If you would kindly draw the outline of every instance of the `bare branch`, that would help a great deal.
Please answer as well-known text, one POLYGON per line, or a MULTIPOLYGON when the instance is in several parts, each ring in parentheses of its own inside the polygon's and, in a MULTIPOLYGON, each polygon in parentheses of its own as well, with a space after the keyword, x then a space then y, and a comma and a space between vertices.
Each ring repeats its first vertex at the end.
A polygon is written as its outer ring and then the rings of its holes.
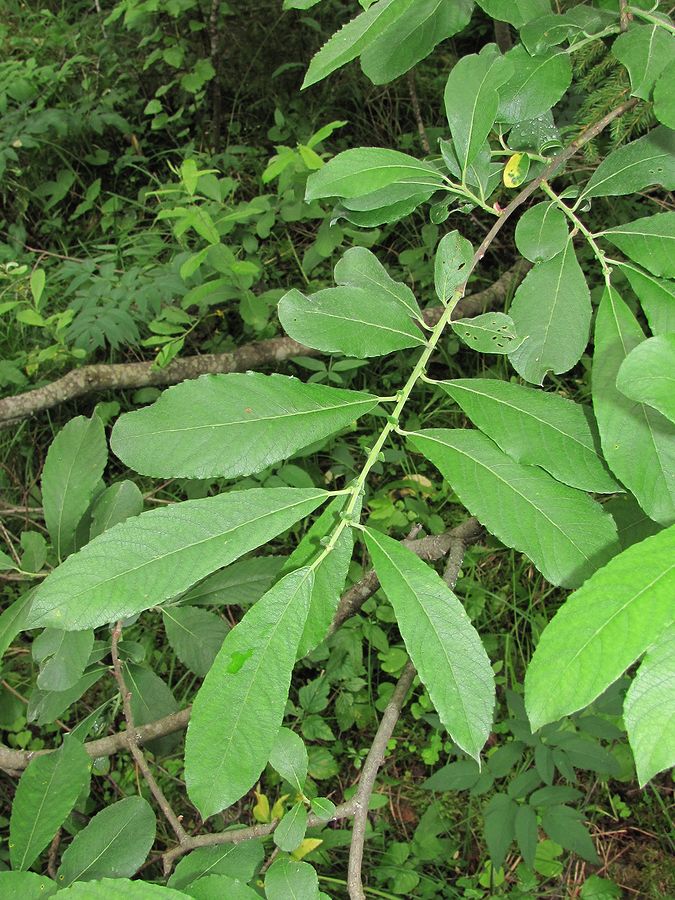
MULTIPOLYGON (((287 337, 278 337, 267 340, 247 343, 230 352, 178 358, 164 369, 156 369, 151 362, 88 365, 71 371, 64 376, 45 386, 0 400, 0 427, 8 426, 24 418, 87 394, 100 391, 134 389, 147 386, 165 386, 206 374, 229 373, 273 367, 295 356, 322 356, 321 352, 304 346, 287 337)), ((473 316, 503 302, 514 281, 525 274, 526 268, 519 264, 510 269, 489 287, 475 294, 469 295, 458 307, 455 318, 473 316)), ((435 325, 443 311, 443 307, 433 307, 423 312, 427 324, 435 325)))
POLYGON ((430 144, 422 116, 416 88, 415 69, 408 70, 407 77, 408 88, 414 115, 417 125, 423 152, 429 155, 430 151, 430 144))
POLYGON ((633 19, 633 15, 628 6, 628 0, 619 0, 620 18, 620 32, 626 32, 629 24, 633 19))
POLYGON ((182 825, 155 779, 143 754, 137 742, 131 700, 131 695, 127 688, 118 651, 118 646, 122 631, 122 622, 118 621, 112 633, 111 650, 113 665, 113 673, 121 694, 124 716, 127 728, 125 733, 127 745, 138 767, 154 798, 173 830, 179 842, 183 843, 188 836, 182 825))

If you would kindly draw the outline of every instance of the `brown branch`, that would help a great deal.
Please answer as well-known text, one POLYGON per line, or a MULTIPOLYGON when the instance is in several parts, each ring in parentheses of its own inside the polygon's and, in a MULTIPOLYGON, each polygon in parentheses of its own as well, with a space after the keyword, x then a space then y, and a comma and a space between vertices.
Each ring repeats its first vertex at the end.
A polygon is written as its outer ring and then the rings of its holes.
POLYGON ((118 651, 118 646, 122 631, 122 621, 118 621, 112 633, 111 646, 111 652, 113 664, 113 674, 118 685, 122 701, 124 716, 127 728, 125 733, 127 746, 137 765, 154 798, 173 830, 179 842, 182 843, 187 838, 187 834, 153 775, 137 741, 131 701, 131 694, 127 688, 118 651))
POLYGON ((409 94, 420 138, 422 148, 425 154, 430 154, 430 144, 422 116, 416 88, 415 72, 414 68, 408 71, 407 75, 407 79, 409 94))
MULTIPOLYGON (((148 386, 164 386, 195 378, 204 374, 230 373, 275 366, 295 356, 322 356, 321 352, 304 346, 287 337, 278 337, 267 340, 247 343, 230 352, 187 357, 175 360, 164 369, 155 369, 152 362, 112 364, 94 364, 75 369, 48 385, 0 400, 0 427, 8 426, 24 418, 89 393, 107 390, 135 389, 148 386)), ((515 279, 522 277, 526 271, 521 264, 510 269, 485 290, 468 296, 458 307, 456 317, 474 316, 503 302, 515 279)), ((443 307, 432 307, 424 311, 425 322, 433 326, 442 315, 443 307)))
POLYGON ((633 14, 628 7, 628 0, 619 0, 620 20, 620 30, 622 33, 627 31, 630 22, 633 18, 633 14))

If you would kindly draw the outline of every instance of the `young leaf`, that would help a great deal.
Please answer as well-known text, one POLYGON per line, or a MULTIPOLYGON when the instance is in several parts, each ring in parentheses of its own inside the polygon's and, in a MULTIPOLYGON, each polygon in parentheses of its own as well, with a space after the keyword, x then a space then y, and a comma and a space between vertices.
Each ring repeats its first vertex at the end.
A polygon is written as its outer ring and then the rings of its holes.
POLYGON ((661 185, 667 190, 675 190, 675 133, 669 128, 661 126, 654 129, 642 137, 626 145, 618 147, 596 168, 581 196, 588 198, 600 196, 615 196, 635 193, 653 185, 661 185))
POLYGON ((94 642, 93 631, 69 632, 58 629, 47 628, 33 641, 32 648, 33 657, 40 665, 40 671, 37 678, 37 684, 40 689, 48 691, 64 691, 69 689, 80 679, 88 662, 94 642))
POLYGON ((500 354, 509 354, 521 344, 523 339, 516 333, 515 325, 511 317, 503 313, 495 313, 485 313, 472 318, 460 319, 451 322, 452 329, 470 348, 478 352, 500 354))
POLYGON ((575 588, 618 551, 618 544, 615 523, 602 508, 585 494, 557 482, 543 470, 514 462, 489 439, 477 431, 429 429, 408 435, 412 445, 437 467, 465 505, 493 534, 507 545, 525 553, 551 583, 575 588))
POLYGON ((167 638, 178 659, 191 671, 203 678, 210 668, 230 628, 228 624, 219 616, 206 610, 190 606, 173 606, 163 610, 163 620, 167 638))
POLYGON ((656 80, 673 57, 674 40, 661 25, 644 24, 634 26, 615 40, 612 46, 612 54, 628 69, 632 89, 631 94, 645 100, 649 99, 656 80))
POLYGON ((61 747, 51 754, 34 758, 20 778, 12 806, 9 840, 10 861, 14 869, 28 869, 49 843, 72 809, 81 793, 89 786, 91 760, 80 742, 67 736, 61 747))
POLYGON ((382 588, 393 606, 399 628, 409 654, 443 724, 455 742, 468 754, 477 760, 491 730, 495 698, 494 677, 488 656, 460 601, 435 571, 409 550, 393 539, 369 529, 364 529, 365 541, 382 588))
POLYGON ((622 269, 639 300, 653 334, 658 335, 675 331, 675 286, 671 282, 656 278, 650 274, 637 269, 629 264, 623 264, 622 269))
POLYGON ((305 384, 292 377, 251 373, 244 374, 206 375, 170 388, 151 406, 122 415, 113 429, 110 447, 123 462, 142 474, 163 477, 205 478, 215 476, 232 478, 257 472, 338 431, 375 407, 378 399, 368 394, 316 384, 305 384))
POLYGON ((540 202, 528 209, 520 218, 515 230, 515 242, 518 249, 527 259, 535 263, 552 259, 564 250, 568 242, 569 232, 564 214, 554 203, 540 202))
POLYGON ((646 513, 657 522, 667 525, 675 520, 675 430, 668 420, 649 407, 628 399, 615 385, 622 364, 631 351, 645 339, 637 321, 614 289, 604 292, 597 314, 592 377, 593 403, 604 455, 613 473, 631 490, 646 513))
POLYGON ((274 537, 317 508, 330 495, 318 489, 270 488, 252 488, 148 511, 105 532, 67 560, 46 579, 36 592, 25 627, 32 628, 48 625, 73 630, 95 627, 130 616, 177 596, 200 579, 274 537))
POLYGON ((659 213, 608 229, 600 234, 617 247, 628 257, 650 271, 654 275, 670 278, 675 277, 675 212, 659 213))
POLYGON ((384 355, 401 349, 425 345, 424 337, 400 303, 379 290, 350 286, 324 289, 309 297, 294 288, 279 301, 278 314, 283 328, 290 337, 302 344, 329 353, 339 353, 360 358, 384 355))
POLYGON ((497 122, 516 123, 537 118, 553 107, 562 97, 571 83, 572 71, 569 55, 565 52, 551 50, 536 56, 531 56, 522 45, 518 45, 507 53, 505 58, 510 62, 513 68, 513 73, 507 82, 499 86, 499 104, 496 116, 497 122))
POLYGON ((382 84, 392 81, 409 70, 432 52, 437 44, 462 30, 469 22, 473 8, 472 0, 455 0, 450 5, 443 0, 414 0, 403 12, 381 35, 366 46, 361 54, 360 61, 364 74, 375 84, 382 84))
POLYGON ((42 492, 45 520, 58 558, 63 559, 76 548, 75 541, 76 530, 90 503, 95 489, 101 477, 107 461, 107 449, 103 424, 95 413, 90 419, 79 416, 69 421, 54 439, 47 454, 42 474, 42 492))
POLYGON ((367 147, 347 150, 336 156, 308 178, 305 198, 308 203, 317 199, 334 197, 343 198, 357 198, 401 182, 408 186, 413 185, 435 189, 443 185, 442 175, 435 166, 395 150, 380 148, 367 147))
POLYGON ((522 344, 509 355, 510 363, 524 379, 540 385, 549 371, 559 374, 567 371, 578 362, 587 344, 592 310, 589 290, 574 251, 572 240, 568 240, 562 252, 548 261, 539 263, 530 271, 517 290, 509 312, 515 324, 517 333, 525 338, 522 344))
POLYGON ((460 170, 464 175, 484 144, 493 126, 499 103, 498 89, 508 80, 512 72, 512 64, 498 53, 494 45, 489 45, 479 54, 472 54, 462 57, 451 70, 445 89, 444 98, 446 113, 460 170))
POLYGON ((307 863, 297 862, 288 858, 279 858, 271 866, 265 875, 265 895, 268 900, 289 900, 294 897, 300 900, 319 900, 319 892, 318 877, 313 867, 307 863))
POLYGON ((397 301, 414 319, 421 320, 422 316, 416 299, 411 289, 405 284, 392 279, 385 267, 380 263, 376 255, 364 247, 353 247, 346 251, 336 265, 334 271, 334 280, 337 285, 348 285, 361 288, 371 288, 388 295, 391 299, 397 301))
POLYGON ((635 760, 639 783, 642 788, 655 774, 675 765, 675 693, 672 688, 675 683, 675 626, 671 625, 655 644, 649 648, 626 695, 623 716, 635 760))
POLYGON ((457 288, 467 280, 473 258, 473 248, 470 242, 455 230, 443 236, 436 249, 434 277, 436 293, 439 299, 443 303, 450 299, 457 288))
POLYGON ((82 831, 78 832, 63 854, 58 874, 58 883, 63 887, 78 881, 90 881, 106 877, 119 878, 128 877, 134 874, 146 858, 155 838, 156 823, 155 814, 147 801, 139 796, 132 796, 116 802, 96 814, 82 831))
POLYGON ((302 85, 304 89, 322 80, 334 71, 354 59, 383 33, 385 29, 389 26, 412 5, 412 0, 381 0, 345 25, 329 39, 312 59, 302 85))
POLYGON ((250 881, 258 870, 264 859, 263 843, 254 839, 235 844, 224 844, 211 847, 198 848, 180 860, 168 882, 169 887, 183 890, 200 878, 211 875, 223 875, 244 882, 250 881))
POLYGON ((142 493, 136 484, 128 480, 123 480, 107 487, 96 500, 92 510, 92 523, 90 529, 90 537, 93 538, 130 517, 138 515, 142 512, 144 503, 142 493))
POLYGON ((313 576, 311 568, 304 568, 285 576, 249 610, 241 621, 227 636, 195 699, 186 741, 185 763, 188 794, 205 818, 229 806, 243 796, 255 783, 268 760, 282 721, 297 649, 308 612, 313 576))
POLYGON ((675 423, 675 332, 648 339, 637 345, 622 362, 617 377, 617 388, 627 397, 655 408, 671 421, 675 423))
POLYGON ((307 826, 307 820, 308 816, 307 811, 302 802, 298 802, 288 810, 281 820, 273 834, 274 842, 279 849, 287 852, 291 852, 299 846, 304 838, 307 826))
POLYGON ((672 623, 675 586, 675 525, 625 550, 592 576, 581 588, 571 595, 544 630, 528 668, 525 680, 525 703, 533 731, 587 706, 609 687, 672 623))
POLYGON ((598 456, 596 438, 590 426, 592 414, 588 409, 558 395, 499 380, 472 378, 440 382, 438 386, 456 401, 475 425, 517 462, 539 466, 545 469, 557 480, 576 488, 596 493, 612 493, 621 490, 598 456))
POLYGON ((292 785, 298 793, 303 793, 307 776, 308 758, 306 747, 301 737, 289 729, 282 727, 276 737, 269 759, 270 765, 276 770, 278 774, 292 785))

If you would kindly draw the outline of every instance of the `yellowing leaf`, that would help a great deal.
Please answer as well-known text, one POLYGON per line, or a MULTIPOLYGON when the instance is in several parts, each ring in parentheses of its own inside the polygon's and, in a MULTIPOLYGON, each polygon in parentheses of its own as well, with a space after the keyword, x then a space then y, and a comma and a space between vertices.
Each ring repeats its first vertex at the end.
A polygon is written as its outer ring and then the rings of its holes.
POLYGON ((515 153, 508 161, 505 166, 503 173, 503 183, 508 188, 517 188, 524 182, 528 174, 530 166, 530 156, 526 153, 515 153))
POLYGON ((272 808, 271 815, 271 820, 278 819, 282 818, 285 812, 284 804, 290 795, 286 794, 287 795, 283 795, 277 800, 272 808))
POLYGON ((320 839, 306 838, 301 843, 290 855, 293 858, 297 860, 301 860, 324 842, 320 839))
POLYGON ((270 814, 270 806, 269 801, 266 795, 256 790, 255 795, 257 801, 252 811, 255 819, 261 823, 267 823, 271 821, 272 817, 270 814))

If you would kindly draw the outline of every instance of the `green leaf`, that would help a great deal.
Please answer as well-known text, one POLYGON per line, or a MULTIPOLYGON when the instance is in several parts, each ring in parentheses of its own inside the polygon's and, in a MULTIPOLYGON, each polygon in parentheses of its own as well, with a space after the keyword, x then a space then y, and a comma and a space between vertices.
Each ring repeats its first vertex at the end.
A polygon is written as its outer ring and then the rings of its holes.
POLYGON ((628 264, 623 264, 622 269, 639 300, 644 311, 653 334, 657 335, 675 331, 675 286, 671 282, 659 279, 628 264))
POLYGON ((503 864, 507 853, 515 837, 515 819, 518 809, 517 803, 505 794, 496 794, 488 803, 484 811, 484 832, 487 845, 494 868, 499 868, 503 864))
POLYGON ((56 752, 34 758, 22 775, 16 790, 11 813, 9 841, 10 860, 14 869, 28 869, 49 843, 72 810, 80 795, 89 785, 91 761, 82 744, 66 736, 63 744, 56 752))
POLYGON ((615 40, 612 46, 612 53, 628 70, 632 87, 631 95, 649 100, 655 83, 667 65, 672 59, 675 46, 675 40, 661 25, 643 25, 635 25, 615 40))
MULTIPOLYGON (((130 700, 134 721, 137 726, 144 725, 179 711, 179 706, 171 690, 164 680, 149 668, 129 661, 124 664, 124 676, 130 695, 130 700)), ((168 754, 174 749, 179 741, 178 735, 172 734, 152 740, 146 744, 152 752, 159 756, 168 754)))
POLYGON ((429 55, 437 44, 459 32, 469 23, 473 9, 473 0, 455 0, 451 5, 442 0, 414 0, 403 12, 380 36, 365 47, 360 58, 361 67, 365 75, 375 84, 382 84, 392 81, 413 68, 416 64, 429 55))
POLYGON ((115 525, 141 513, 143 509, 143 495, 136 484, 128 480, 123 480, 107 487, 95 501, 92 511, 92 523, 90 529, 90 537, 93 538, 115 525))
POLYGON ((334 279, 337 285, 347 285, 366 289, 370 288, 387 295, 393 300, 397 301, 415 319, 422 320, 422 315, 415 297, 411 289, 406 284, 393 280, 386 269, 379 261, 374 253, 364 247, 353 247, 346 251, 336 265, 334 271, 334 279))
POLYGON ((621 545, 624 549, 660 531, 661 527, 646 515, 630 493, 610 498, 604 506, 605 510, 610 513, 616 522, 621 545))
POLYGON ((552 50, 532 57, 522 45, 518 45, 506 54, 506 59, 513 65, 513 74, 499 89, 499 104, 496 116, 497 121, 508 123, 517 123, 536 118, 542 115, 554 106, 564 95, 572 80, 572 69, 569 56, 566 52, 552 50))
POLYGON ((435 166, 395 150, 380 148, 367 147, 347 150, 337 155, 319 170, 308 177, 305 200, 309 202, 317 199, 333 197, 346 198, 357 198, 398 183, 436 189, 443 184, 443 177, 435 166))
POLYGON ((476 0, 477 4, 491 17, 498 20, 507 22, 519 28, 530 20, 551 12, 550 0, 476 0))
POLYGON ((305 568, 285 576, 247 612, 241 621, 227 636, 195 699, 186 741, 185 763, 188 794, 205 818, 229 806, 243 796, 255 783, 268 760, 282 721, 297 649, 304 627, 310 601, 313 577, 311 569, 305 568))
POLYGON ((307 777, 308 757, 304 742, 299 735, 287 728, 281 727, 277 735, 269 759, 270 764, 280 776, 290 783, 300 795, 304 790, 305 782, 307 777))
POLYGON ((519 123, 512 127, 509 133, 508 142, 511 149, 516 150, 527 150, 542 155, 549 155, 552 151, 562 149, 562 142, 560 133, 554 122, 552 114, 550 110, 541 116, 519 123))
POLYGON ((435 571, 404 546, 391 538, 369 529, 364 529, 365 541, 383 590, 393 606, 399 628, 409 654, 443 724, 455 742, 468 754, 477 759, 490 733, 495 699, 494 677, 488 656, 460 601, 435 571))
POLYGON ((513 320, 505 313, 485 313, 471 318, 454 320, 450 323, 453 330, 472 350, 483 353, 508 354, 521 344, 523 339, 518 336, 513 320))
POLYGON ((47 628, 32 642, 32 656, 40 665, 40 671, 37 678, 37 684, 40 689, 50 691, 65 691, 72 687, 81 677, 88 662, 94 642, 93 631, 69 632, 58 629, 47 628))
POLYGON ((69 421, 54 439, 47 454, 42 474, 42 492, 45 520, 58 558, 63 559, 75 549, 75 536, 77 526, 87 510, 107 462, 107 449, 103 424, 95 413, 89 420, 81 416, 69 421))
POLYGON ((648 339, 637 345, 622 362, 617 377, 617 387, 623 394, 631 399, 647 404, 660 412, 675 423, 675 332, 648 339))
POLYGON ((457 288, 466 281, 470 273, 473 260, 473 248, 470 242, 455 230, 443 236, 436 249, 434 276, 436 293, 440 301, 444 303, 451 298, 457 288))
POLYGON ((618 544, 614 522, 601 506, 579 491, 557 482, 543 470, 514 462, 488 438, 477 431, 430 429, 409 435, 411 443, 439 469, 466 507, 503 543, 526 554, 551 583, 575 588, 616 553, 618 544))
POLYGON ((63 854, 57 880, 61 886, 67 886, 77 881, 88 881, 109 877, 120 878, 132 876, 144 861, 155 839, 156 821, 154 812, 148 802, 141 797, 135 795, 116 802, 96 814, 82 831, 78 832, 63 854))
POLYGON ((468 790, 473 787, 481 776, 481 772, 476 762, 469 760, 461 760, 444 766, 423 782, 421 786, 424 790, 429 790, 439 792, 468 790))
POLYGON ((21 597, 6 608, 0 615, 0 661, 15 638, 25 627, 24 623, 35 591, 29 590, 21 597))
POLYGON ((163 621, 169 643, 180 661, 191 671, 200 677, 204 677, 210 668, 230 627, 220 616, 199 608, 188 606, 174 606, 163 610, 163 621))
POLYGON ((486 141, 494 123, 499 103, 498 89, 511 77, 512 65, 506 58, 501 56, 493 45, 488 45, 481 53, 462 56, 451 71, 446 84, 444 98, 446 113, 458 162, 462 173, 465 173, 486 141))
POLYGON ((608 229, 600 234, 617 247, 629 258, 648 269, 653 275, 675 278, 675 212, 659 213, 608 229))
POLYGON ((330 495, 320 490, 285 488, 254 488, 150 510, 103 533, 52 573, 37 590, 25 627, 32 628, 47 625, 73 630, 95 627, 130 616, 177 596, 206 575, 271 539, 317 508, 330 495))
POLYGON ((473 378, 440 382, 438 386, 455 400, 475 425, 491 438, 500 448, 517 462, 542 467, 559 481, 582 490, 598 493, 613 493, 620 489, 598 456, 594 424, 591 428, 592 414, 589 409, 557 395, 499 380, 473 378))
POLYGON ((274 842, 279 849, 287 852, 291 852, 297 848, 304 838, 307 826, 307 811, 302 802, 298 802, 288 810, 273 833, 274 842))
POLYGON ((197 880, 210 875, 222 875, 245 882, 251 881, 263 861, 264 855, 262 843, 255 839, 239 843, 225 844, 195 849, 180 861, 168 881, 169 887, 183 890, 197 880))
POLYGON ((322 80, 334 71, 356 58, 383 33, 385 29, 408 9, 414 0, 381 0, 346 24, 325 43, 312 59, 302 85, 304 89, 322 80))
POLYGON ((593 403, 604 455, 613 473, 631 490, 646 513, 657 522, 668 526, 675 518, 675 445, 673 439, 675 431, 668 420, 649 407, 628 399, 615 385, 622 364, 631 351, 645 339, 637 321, 616 291, 605 290, 598 310, 595 334, 595 349, 592 374, 593 403))
POLYGON ((656 118, 670 129, 675 129, 675 96, 672 89, 672 85, 675 79, 675 60, 671 60, 663 70, 655 84, 653 96, 653 108, 656 118))
POLYGON ((319 892, 318 877, 313 867, 307 863, 297 862, 288 858, 280 858, 274 862, 267 872, 265 878, 265 895, 268 900, 319 900, 319 892))
POLYGON ((316 384, 305 384, 292 377, 251 373, 244 374, 206 375, 167 389, 152 406, 120 416, 113 430, 110 447, 123 462, 142 474, 158 477, 206 478, 216 476, 232 478, 257 472, 338 431, 375 407, 378 399, 368 394, 316 384))
POLYGON ((71 885, 63 891, 63 896, 80 900, 108 900, 112 897, 121 899, 130 898, 134 900, 154 900, 161 897, 167 900, 178 900, 186 895, 167 887, 160 885, 143 881, 132 881, 118 877, 111 877, 94 881, 78 882, 71 885))
POLYGON ((668 128, 660 126, 637 140, 616 149, 596 168, 581 196, 586 198, 623 195, 635 193, 653 185, 661 185, 667 190, 675 190, 675 133, 668 128))
POLYGON ((510 363, 524 379, 536 384, 542 384, 547 373, 551 371, 558 374, 568 371, 579 361, 587 344, 592 310, 589 291, 570 239, 561 253, 547 261, 536 264, 519 286, 509 310, 518 334, 525 338, 522 344, 509 355, 510 363))
POLYGON ((521 254, 529 260, 535 263, 552 259, 564 250, 568 242, 569 232, 565 216, 555 203, 544 202, 536 204, 525 212, 519 219, 515 232, 515 243, 521 254))
POLYGON ((335 220, 342 218, 361 227, 369 228, 397 221, 410 213, 434 194, 438 188, 437 183, 421 188, 417 182, 411 183, 405 182, 391 185, 354 199, 345 200, 336 206, 333 215, 335 220))
MULTIPOLYGON (((360 358, 384 355, 401 349, 425 345, 424 337, 400 303, 377 289, 348 286, 324 289, 308 297, 294 288, 279 301, 278 314, 282 327, 291 338, 307 346, 329 353, 339 353, 360 358)), ((362 398, 369 395, 355 395, 362 398)))
POLYGON ((58 889, 57 884, 47 877, 32 872, 16 871, 0 871, 0 895, 9 898, 22 898, 22 900, 41 900, 52 896, 58 889))
POLYGON ((312 811, 316 816, 325 821, 330 821, 335 815, 337 809, 334 803, 330 799, 323 797, 318 797, 311 800, 311 805, 312 811))
POLYGON ((598 865, 600 861, 589 833, 583 823, 581 814, 578 810, 563 806, 555 806, 542 811, 542 826, 547 835, 566 849, 571 850, 589 862, 598 865))
POLYGON ((194 606, 229 605, 248 606, 257 601, 273 584, 285 563, 285 558, 278 556, 254 557, 241 560, 207 577, 181 596, 181 603, 194 606))
POLYGON ((187 895, 198 900, 238 900, 260 900, 260 895, 250 887, 241 881, 224 875, 210 875, 193 883, 186 889, 187 895))
POLYGON ((625 550, 592 576, 581 588, 571 595, 544 630, 528 668, 525 680, 525 702, 532 729, 537 729, 587 706, 609 687, 662 633, 673 621, 673 599, 675 588, 675 527, 671 527, 625 550))
POLYGON ((518 807, 515 817, 514 825, 515 837, 521 854, 525 863, 529 868, 533 868, 538 838, 537 817, 535 811, 528 804, 524 804, 518 807))
POLYGON ((656 774, 675 765, 675 693, 672 688, 675 683, 675 626, 671 625, 655 644, 649 648, 626 695, 623 716, 634 757, 640 786, 642 787, 656 774))
POLYGON ((31 694, 26 713, 27 722, 35 722, 39 726, 52 723, 59 717, 63 717, 64 712, 101 678, 105 672, 100 668, 85 673, 72 687, 64 691, 43 691, 35 688, 31 694))

